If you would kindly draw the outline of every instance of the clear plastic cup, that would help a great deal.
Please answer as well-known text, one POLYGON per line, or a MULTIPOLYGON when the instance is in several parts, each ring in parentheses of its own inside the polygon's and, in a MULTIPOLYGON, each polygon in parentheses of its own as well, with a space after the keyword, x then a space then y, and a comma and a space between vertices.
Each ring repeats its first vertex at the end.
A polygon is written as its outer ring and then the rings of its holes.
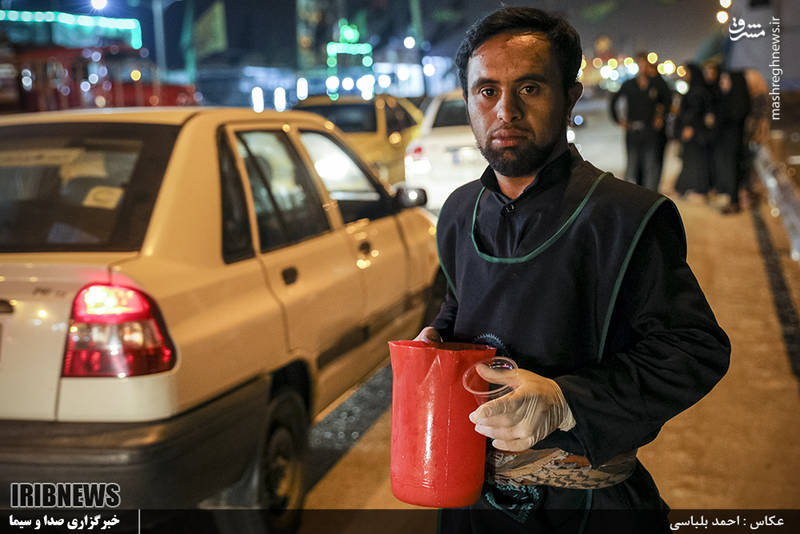
POLYGON ((498 384, 489 382, 479 374, 477 368, 482 365, 494 369, 512 371, 517 370, 517 364, 511 359, 506 357, 497 356, 485 359, 470 366, 462 375, 462 386, 475 398, 479 405, 509 393, 513 390, 512 386, 505 384, 498 384))

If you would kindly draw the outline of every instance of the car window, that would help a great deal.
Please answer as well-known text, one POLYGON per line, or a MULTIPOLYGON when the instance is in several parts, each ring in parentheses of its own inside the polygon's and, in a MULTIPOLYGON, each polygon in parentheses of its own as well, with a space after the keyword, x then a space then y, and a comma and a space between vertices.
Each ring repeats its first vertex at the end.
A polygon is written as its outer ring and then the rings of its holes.
POLYGON ((0 251, 89 251, 138 250, 143 240, 161 181, 179 129, 173 126, 94 123, 68 123, 8 126, 0 128, 0 251))
POLYGON ((401 124, 401 129, 404 129, 412 127, 416 125, 416 122, 409 112, 401 105, 398 105, 396 113, 401 124))
POLYGON ((438 110, 432 127, 464 126, 468 125, 466 106, 463 99, 451 99, 443 100, 438 110))
POLYGON ((305 169, 291 150, 284 135, 277 132, 252 131, 238 133, 238 147, 240 156, 244 159, 253 195, 263 251, 288 242, 294 242, 328 231, 329 225, 318 195, 305 169))
POLYGON ((314 105, 298 107, 299 110, 320 114, 332 122, 344 132, 350 133, 357 132, 377 132, 377 127, 375 107, 374 102, 364 102, 366 103, 344 104, 314 105))
POLYGON ((222 212, 222 246, 223 258, 226 263, 231 263, 254 256, 251 233, 246 204, 246 200, 240 176, 236 168, 234 157, 224 138, 220 136, 218 140, 222 212))
POLYGON ((336 141, 328 135, 313 131, 301 131, 301 139, 314 164, 315 169, 330 193, 331 198, 336 199, 346 223, 363 218, 375 219, 391 214, 391 209, 386 195, 380 193, 368 176, 344 148, 336 141))
POLYGON ((402 130, 403 126, 401 118, 398 112, 399 110, 397 105, 387 101, 384 109, 386 124, 386 131, 390 134, 402 130))
POLYGON ((384 109, 386 116, 387 132, 389 133, 401 131, 413 126, 417 123, 413 118, 401 105, 394 101, 387 100, 384 109))

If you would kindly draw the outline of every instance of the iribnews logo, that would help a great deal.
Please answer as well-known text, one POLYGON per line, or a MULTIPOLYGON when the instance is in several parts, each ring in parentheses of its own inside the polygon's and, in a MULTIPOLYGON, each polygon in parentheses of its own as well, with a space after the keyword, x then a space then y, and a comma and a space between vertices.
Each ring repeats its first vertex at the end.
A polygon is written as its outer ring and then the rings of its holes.
POLYGON ((120 486, 116 483, 34 483, 19 482, 10 484, 10 508, 115 508, 121 505, 120 486))

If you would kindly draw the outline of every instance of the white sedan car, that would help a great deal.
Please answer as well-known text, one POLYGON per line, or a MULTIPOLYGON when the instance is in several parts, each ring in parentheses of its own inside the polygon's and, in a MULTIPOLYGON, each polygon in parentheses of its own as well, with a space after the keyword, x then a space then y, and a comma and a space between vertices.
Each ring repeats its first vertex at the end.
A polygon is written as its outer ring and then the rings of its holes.
POLYGON ((386 340, 414 337, 422 324, 438 265, 433 223, 419 205, 425 192, 400 189, 391 196, 343 140, 340 131, 322 117, 304 112, 260 113, 239 109, 185 108, 44 113, 0 118, 0 503, 8 503, 11 482, 117 482, 123 508, 171 508, 193 506, 212 497, 224 505, 263 507, 270 525, 291 526, 303 501, 303 462, 310 419, 387 358, 386 340))
MULTIPOLYGON (((477 148, 475 138, 468 121, 466 106, 461 90, 457 89, 451 92, 439 95, 432 101, 426 110, 419 137, 410 143, 405 156, 406 186, 424 188, 427 194, 427 209, 437 214, 451 192, 459 186, 479 178, 487 167, 488 163, 477 148)), ((575 141, 575 133, 570 126, 567 132, 568 143, 575 141)))
POLYGON ((437 96, 426 109, 420 135, 409 144, 405 157, 406 185, 410 187, 422 187, 426 190, 428 202, 426 206, 430 211, 437 213, 451 192, 461 185, 479 178, 488 164, 477 148, 475 139, 467 118, 466 106, 460 89, 437 96))

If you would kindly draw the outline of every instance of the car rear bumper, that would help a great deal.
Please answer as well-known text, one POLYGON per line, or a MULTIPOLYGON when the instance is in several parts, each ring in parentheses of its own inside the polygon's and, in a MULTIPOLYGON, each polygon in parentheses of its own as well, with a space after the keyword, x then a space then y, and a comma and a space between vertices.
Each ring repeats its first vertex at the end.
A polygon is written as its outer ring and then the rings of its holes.
POLYGON ((238 480, 256 452, 266 418, 269 395, 269 379, 264 377, 249 382, 201 406, 166 420, 142 423, 70 423, 8 420, 0 421, 0 508, 10 507, 10 482, 112 482, 120 485, 121 508, 179 508, 190 507, 238 480))

